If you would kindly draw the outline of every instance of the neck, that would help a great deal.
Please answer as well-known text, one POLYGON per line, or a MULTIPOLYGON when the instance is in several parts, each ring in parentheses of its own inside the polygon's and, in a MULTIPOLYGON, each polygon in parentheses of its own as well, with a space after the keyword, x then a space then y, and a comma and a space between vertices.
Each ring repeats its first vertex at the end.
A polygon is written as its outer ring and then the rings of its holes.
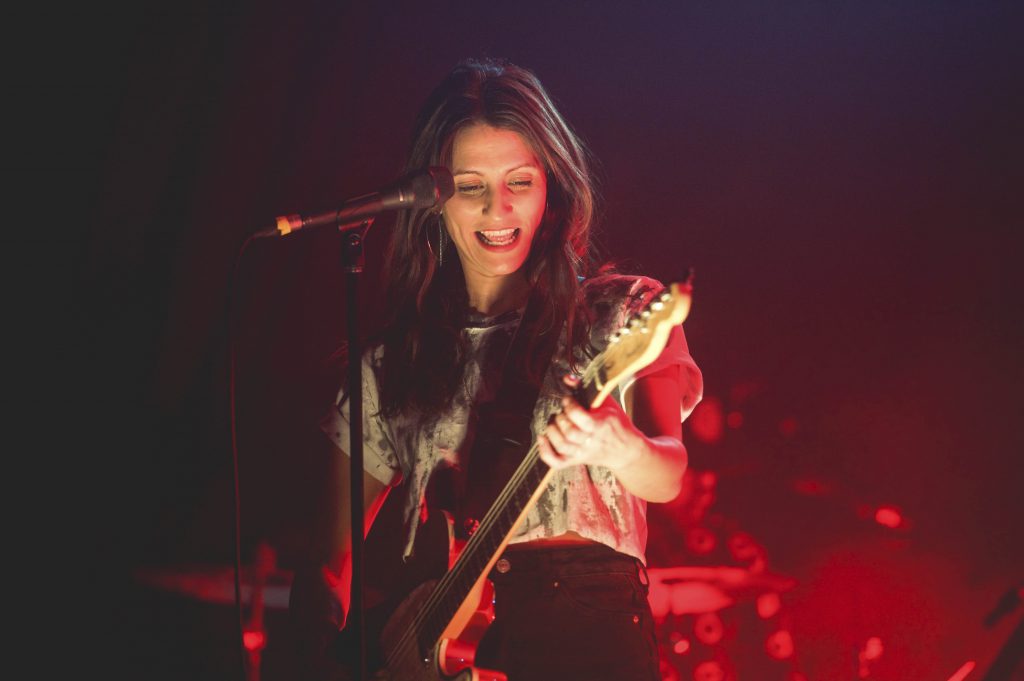
POLYGON ((468 278, 466 282, 470 308, 476 312, 485 316, 496 316, 525 305, 530 291, 530 284, 524 273, 518 271, 510 275, 473 281, 468 278))

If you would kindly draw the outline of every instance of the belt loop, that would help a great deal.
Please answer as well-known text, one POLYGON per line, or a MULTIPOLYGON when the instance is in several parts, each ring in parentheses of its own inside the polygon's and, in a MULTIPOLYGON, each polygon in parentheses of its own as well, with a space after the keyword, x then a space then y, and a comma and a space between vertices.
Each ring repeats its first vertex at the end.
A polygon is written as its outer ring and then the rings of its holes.
POLYGON ((641 583, 645 588, 649 588, 650 584, 650 580, 644 563, 640 559, 633 557, 636 564, 638 577, 641 583))

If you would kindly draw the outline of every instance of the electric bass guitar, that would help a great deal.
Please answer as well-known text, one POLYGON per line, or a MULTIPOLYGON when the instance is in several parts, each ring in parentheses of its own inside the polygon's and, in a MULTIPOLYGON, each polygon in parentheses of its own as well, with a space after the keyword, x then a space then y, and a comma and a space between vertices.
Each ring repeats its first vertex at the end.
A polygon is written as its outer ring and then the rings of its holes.
MULTIPOLYGON (((492 588, 487 576, 528 511, 544 490, 553 471, 539 457, 539 450, 535 442, 461 550, 450 552, 449 569, 441 578, 422 583, 406 596, 381 629, 379 640, 383 677, 395 681, 507 681, 504 673, 474 667, 476 644, 493 617, 490 607, 492 588)), ((611 336, 607 348, 593 359, 584 370, 575 397, 587 408, 596 408, 621 384, 657 358, 667 344, 672 328, 682 323, 689 313, 692 288, 688 282, 673 284, 611 336)))

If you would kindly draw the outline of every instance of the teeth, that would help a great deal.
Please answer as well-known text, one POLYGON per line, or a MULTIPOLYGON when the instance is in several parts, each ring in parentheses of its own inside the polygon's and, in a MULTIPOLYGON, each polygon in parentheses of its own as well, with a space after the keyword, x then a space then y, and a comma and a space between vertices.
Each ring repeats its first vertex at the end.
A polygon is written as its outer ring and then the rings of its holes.
POLYGON ((503 245, 511 242, 514 238, 518 228, 509 228, 511 229, 489 230, 484 230, 477 232, 484 242, 493 245, 503 245))

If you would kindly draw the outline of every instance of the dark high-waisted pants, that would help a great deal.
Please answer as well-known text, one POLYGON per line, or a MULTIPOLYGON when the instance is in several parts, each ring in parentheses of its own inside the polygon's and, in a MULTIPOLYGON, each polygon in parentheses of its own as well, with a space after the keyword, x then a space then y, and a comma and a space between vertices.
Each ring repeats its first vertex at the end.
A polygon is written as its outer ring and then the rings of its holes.
POLYGON ((489 626, 477 651, 476 666, 506 672, 510 681, 584 681, 659 681, 658 651, 652 614, 647 600, 648 582, 641 561, 599 544, 537 549, 513 545, 508 547, 490 575, 495 587, 495 621, 489 626))

